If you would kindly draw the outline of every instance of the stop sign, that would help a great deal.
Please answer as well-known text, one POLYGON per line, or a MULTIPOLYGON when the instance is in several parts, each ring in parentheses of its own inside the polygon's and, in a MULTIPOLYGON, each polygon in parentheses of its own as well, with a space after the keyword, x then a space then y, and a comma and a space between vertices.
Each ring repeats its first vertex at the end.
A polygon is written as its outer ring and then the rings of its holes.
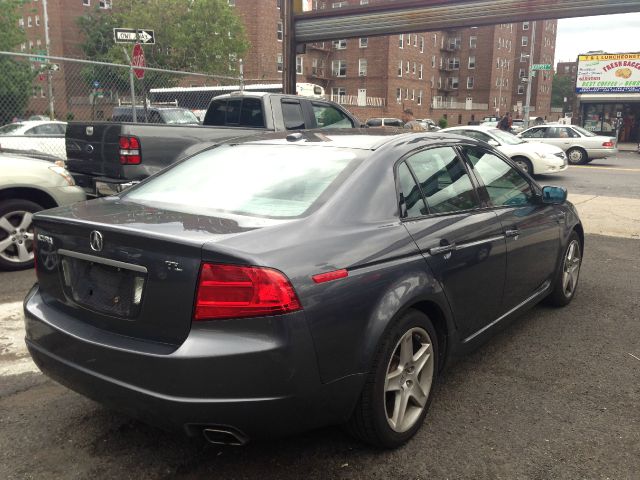
MULTIPOLYGON (((145 67, 145 62, 144 53, 141 44, 137 43, 133 46, 132 59, 132 66, 145 67)), ((145 71, 141 69, 137 69, 133 69, 135 75, 139 80, 144 78, 145 71)))

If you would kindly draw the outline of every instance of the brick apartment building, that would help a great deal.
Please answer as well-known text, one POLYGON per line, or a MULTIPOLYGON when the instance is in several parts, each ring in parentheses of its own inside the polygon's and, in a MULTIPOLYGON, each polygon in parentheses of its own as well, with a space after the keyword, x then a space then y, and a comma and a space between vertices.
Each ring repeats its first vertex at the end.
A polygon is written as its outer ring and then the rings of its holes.
MULTIPOLYGON (((485 116, 515 112, 515 117, 522 116, 526 87, 520 78, 527 69, 533 21, 524 23, 454 29, 442 31, 329 41, 306 45, 306 54, 297 57, 298 82, 316 83, 323 86, 328 97, 340 102, 362 119, 382 116, 399 117, 403 109, 411 108, 417 118, 447 119, 450 125, 481 121, 485 116)), ((283 79, 281 0, 227 0, 243 22, 251 47, 243 58, 245 78, 253 82, 279 83, 283 79)), ((48 0, 49 23, 52 55, 75 57, 81 56, 79 45, 81 38, 76 23, 78 17, 97 7, 108 14, 112 2, 101 0, 48 0)), ((23 8, 23 19, 28 40, 21 48, 25 51, 43 51, 44 47, 43 0, 27 1, 23 8)), ((73 91, 62 66, 53 76, 57 118, 65 118, 67 111, 78 111, 80 99, 89 97, 86 91, 73 91)), ((553 63, 557 21, 536 21, 536 31, 534 63, 553 63)), ((537 74, 532 85, 532 115, 548 117, 550 110, 551 72, 537 74)), ((385 3, 390 0, 314 0, 311 5, 317 9, 385 3)), ((46 81, 36 82, 30 108, 35 114, 47 111, 46 81)))
MULTIPOLYGON (((46 54, 45 17, 45 5, 48 13, 50 47, 49 52, 52 56, 79 58, 83 56, 80 48, 83 38, 77 24, 78 17, 87 14, 89 10, 98 9, 106 13, 110 11, 112 2, 108 0, 26 0, 22 7, 22 16, 18 24, 25 29, 26 41, 20 45, 19 52, 46 54)), ((58 69, 51 74, 53 94, 55 99, 55 114, 58 119, 65 119, 69 111, 76 111, 84 106, 78 104, 87 103, 90 91, 87 86, 79 84, 78 79, 77 68, 58 63, 58 69)), ((47 74, 42 74, 37 76, 34 82, 31 101, 29 102, 27 114, 41 115, 48 111, 49 105, 47 94, 47 74)), ((39 62, 31 62, 32 68, 39 70, 43 65, 39 62)), ((88 109, 89 105, 83 105, 88 109)))
MULTIPOLYGON (((530 35, 536 23, 534 63, 553 63, 557 21, 551 20, 470 28, 450 29, 444 31, 327 41, 306 45, 306 54, 297 57, 298 81, 323 85, 328 97, 343 104, 362 119, 380 116, 399 117, 403 109, 410 108, 418 118, 447 118, 449 124, 464 124, 477 121, 488 115, 504 114, 508 109, 517 117, 522 116, 527 84, 521 81, 528 67, 531 40, 530 35)), ((251 48, 245 58, 245 77, 254 81, 282 81, 282 22, 280 16, 280 0, 230 0, 231 4, 244 22, 251 48)), ((538 73, 532 82, 531 114, 547 118, 550 114, 551 72, 538 73)), ((331 1, 316 0, 312 3, 314 10, 388 2, 388 0, 361 0, 331 1)))

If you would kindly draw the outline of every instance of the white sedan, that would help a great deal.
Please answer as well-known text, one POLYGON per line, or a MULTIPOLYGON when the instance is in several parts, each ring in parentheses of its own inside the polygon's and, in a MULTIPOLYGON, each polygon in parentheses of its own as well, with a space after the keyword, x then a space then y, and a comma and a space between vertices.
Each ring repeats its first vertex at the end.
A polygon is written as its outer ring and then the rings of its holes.
POLYGON ((440 131, 464 135, 488 143, 509 157, 523 170, 531 175, 556 173, 565 171, 568 167, 566 155, 561 148, 550 145, 527 143, 513 134, 494 128, 488 127, 482 126, 460 126, 448 128, 440 131))
POLYGON ((0 149, 9 151, 14 150, 39 152, 53 156, 66 161, 65 135, 66 127, 66 122, 46 120, 33 121, 25 121, 13 123, 0 127, 0 149))

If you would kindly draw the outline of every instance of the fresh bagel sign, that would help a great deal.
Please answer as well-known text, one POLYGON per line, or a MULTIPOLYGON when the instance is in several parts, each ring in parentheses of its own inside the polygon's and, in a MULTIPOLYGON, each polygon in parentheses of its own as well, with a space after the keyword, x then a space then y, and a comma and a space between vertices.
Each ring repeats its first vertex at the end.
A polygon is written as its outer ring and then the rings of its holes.
POLYGON ((578 67, 576 83, 576 93, 640 93, 640 53, 628 53, 626 54, 611 54, 579 55, 578 60, 578 67))

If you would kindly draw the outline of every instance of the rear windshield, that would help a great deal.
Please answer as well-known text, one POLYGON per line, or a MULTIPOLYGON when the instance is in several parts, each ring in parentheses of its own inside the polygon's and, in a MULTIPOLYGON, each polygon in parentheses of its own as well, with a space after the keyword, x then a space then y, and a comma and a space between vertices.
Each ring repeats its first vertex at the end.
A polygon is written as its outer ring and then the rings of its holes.
POLYGON ((189 213, 208 215, 224 212, 240 215, 278 219, 304 217, 319 207, 346 178, 361 161, 353 150, 329 147, 282 145, 225 145, 201 153, 171 168, 124 194, 123 199, 151 206, 189 213))
POLYGON ((6 125, 0 127, 0 135, 5 135, 14 132, 22 127, 22 124, 18 123, 15 123, 6 125))

